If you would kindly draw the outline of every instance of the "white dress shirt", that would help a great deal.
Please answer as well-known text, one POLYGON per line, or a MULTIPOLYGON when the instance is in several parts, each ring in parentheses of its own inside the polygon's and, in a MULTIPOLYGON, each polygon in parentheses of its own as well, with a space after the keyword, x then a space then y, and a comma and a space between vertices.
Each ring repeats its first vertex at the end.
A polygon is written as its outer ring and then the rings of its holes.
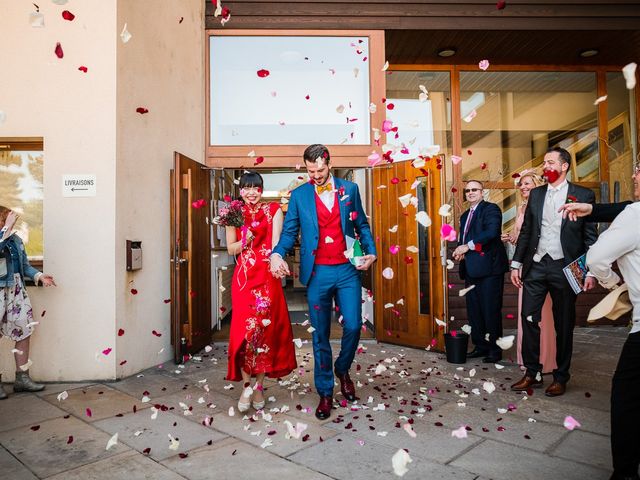
MULTIPOLYGON (((325 185, 331 183, 332 187, 332 191, 325 191, 321 194, 318 194, 319 198, 326 207, 331 212, 333 208, 335 200, 335 194, 336 188, 333 176, 330 175, 325 185)), ((318 188, 316 185, 315 190, 317 194, 318 188)))
POLYGON ((631 334, 640 331, 640 202, 635 202, 624 209, 615 219, 607 230, 600 235, 596 243, 588 250, 586 259, 589 270, 605 288, 614 288, 621 278, 611 268, 612 263, 616 261, 628 287, 629 295, 633 308, 631 334))
POLYGON ((568 186, 566 179, 555 188, 548 184, 544 202, 542 220, 541 224, 540 239, 533 260, 538 263, 547 253, 554 261, 564 258, 564 255, 561 242, 562 213, 557 211, 566 201, 568 186))

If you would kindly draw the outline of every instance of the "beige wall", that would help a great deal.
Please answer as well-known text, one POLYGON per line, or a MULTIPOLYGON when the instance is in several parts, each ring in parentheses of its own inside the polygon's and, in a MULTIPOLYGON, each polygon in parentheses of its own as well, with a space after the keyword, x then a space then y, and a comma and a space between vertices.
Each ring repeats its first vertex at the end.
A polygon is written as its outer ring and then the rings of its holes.
MULTIPOLYGON (((29 22, 29 13, 35 10, 29 1, 0 0, 0 58, 3 64, 0 79, 0 110, 6 111, 7 119, 0 127, 0 137, 44 137, 44 231, 45 269, 56 277, 58 288, 47 289, 31 287, 28 291, 33 303, 35 316, 41 323, 32 337, 32 374, 36 379, 57 380, 75 380, 97 378, 113 378, 115 374, 115 355, 96 357, 96 353, 115 344, 114 320, 115 316, 114 264, 116 123, 116 21, 115 0, 76 2, 63 8, 50 2, 38 2, 45 19, 45 28, 32 28, 29 22), (61 175, 67 173, 94 173, 97 177, 97 196, 93 198, 62 198, 61 175), (62 20, 61 13, 67 7, 77 16, 73 22, 62 20), (59 60, 54 54, 56 42, 61 42, 65 57, 59 60), (80 64, 88 67, 88 74, 77 71, 80 64), (47 314, 40 318, 43 309, 47 314)), ((10 353, 13 343, 4 338, 0 342, 0 371, 4 372, 3 379, 12 380, 15 367, 10 353)))
MULTIPOLYGON (((162 301, 169 297, 169 174, 175 149, 202 162, 204 143, 203 1, 197 0, 135 0, 90 0, 58 6, 50 2, 38 2, 45 19, 45 28, 31 28, 28 14, 35 9, 30 1, 0 0, 0 56, 3 66, 0 78, 0 109, 8 115, 5 123, 0 125, 0 137, 44 137, 44 220, 45 270, 55 275, 59 286, 55 289, 29 288, 36 317, 45 309, 46 314, 32 338, 33 377, 47 381, 120 378, 170 359, 169 306, 162 301), (65 173, 95 173, 97 177, 97 196, 93 198, 62 198, 61 175, 65 173), (125 271, 125 239, 142 240, 145 268, 132 274, 125 271), (133 37, 126 45, 121 42, 119 35, 125 21, 133 37), (60 13, 67 8, 77 16, 73 22, 63 20, 60 13), (62 60, 53 55, 56 42, 61 42, 65 54, 62 60), (139 105, 150 109, 146 116, 134 112, 139 105), (131 296, 131 279, 140 294, 131 296), (98 354, 105 348, 114 349, 109 356, 98 354), (88 66, 88 74, 77 71, 80 65, 88 66), (117 337, 119 327, 125 330, 125 336, 117 337), (162 333, 162 337, 152 336, 152 329, 162 333)), ((13 380, 12 342, 3 338, 0 342, 0 368, 4 380, 13 380)))
POLYGON ((204 160, 204 37, 203 16, 204 3, 200 0, 118 0, 118 29, 126 22, 133 37, 128 43, 117 42, 117 146, 116 179, 117 183, 115 245, 116 311, 116 329, 123 328, 126 334, 117 338, 117 377, 128 376, 142 369, 172 358, 172 348, 170 344, 170 305, 163 302, 170 297, 169 262, 170 243, 169 214, 169 172, 173 164, 173 152, 178 151, 198 161, 204 160), (144 269, 132 273, 125 270, 125 243, 127 239, 142 241, 144 269), (141 116, 135 110, 141 105, 150 112, 141 116), (129 292, 133 284, 139 293, 134 296, 129 292), (162 338, 152 335, 153 330, 162 333, 162 338))

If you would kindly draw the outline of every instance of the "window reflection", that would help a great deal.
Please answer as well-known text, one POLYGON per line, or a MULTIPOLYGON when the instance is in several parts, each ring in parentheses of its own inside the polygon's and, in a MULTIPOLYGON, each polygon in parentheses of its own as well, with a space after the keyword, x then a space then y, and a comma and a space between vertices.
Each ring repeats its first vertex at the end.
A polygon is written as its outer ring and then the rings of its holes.
POLYGON ((366 37, 211 36, 210 41, 210 136, 212 145, 305 145, 316 143, 331 145, 346 144, 361 145, 370 143, 369 98, 369 43, 366 37))
POLYGON ((486 181, 512 181, 512 175, 522 170, 539 166, 547 149, 553 146, 561 146, 569 151, 573 158, 569 178, 574 181, 597 181, 599 177, 599 160, 597 136, 596 75, 592 72, 460 72, 461 95, 463 178, 476 178, 486 181))
MULTIPOLYGON (((419 314, 430 314, 431 299, 430 280, 431 274, 429 252, 430 252, 429 237, 427 228, 418 224, 417 229, 418 237, 419 259, 419 297, 420 305, 419 314)), ((421 183, 416 187, 416 195, 418 199, 418 205, 416 211, 432 212, 427 193, 427 177, 419 177, 415 179, 421 183)))

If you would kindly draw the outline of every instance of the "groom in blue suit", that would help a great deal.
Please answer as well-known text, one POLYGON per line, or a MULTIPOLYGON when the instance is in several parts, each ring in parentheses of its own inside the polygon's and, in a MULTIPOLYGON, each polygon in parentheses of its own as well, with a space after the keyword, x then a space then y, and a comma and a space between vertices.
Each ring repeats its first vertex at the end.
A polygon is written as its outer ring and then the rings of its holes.
POLYGON ((329 150, 323 145, 316 144, 308 147, 303 154, 305 164, 310 181, 292 191, 280 239, 271 256, 271 272, 279 278, 290 273, 287 264, 283 259, 287 252, 292 251, 300 231, 301 235, 301 262, 299 279, 307 288, 310 320, 313 327, 314 377, 316 389, 320 396, 320 401, 315 414, 321 420, 329 417, 333 402, 334 375, 332 369, 333 358, 329 338, 334 298, 338 314, 342 319, 343 331, 340 353, 335 362, 335 374, 340 381, 342 394, 349 401, 356 401, 355 388, 348 374, 358 345, 362 325, 361 282, 361 271, 368 269, 376 259, 376 248, 362 205, 358 188, 355 183, 332 177, 329 150), (366 255, 354 259, 355 267, 349 259, 351 241, 358 238, 366 255))

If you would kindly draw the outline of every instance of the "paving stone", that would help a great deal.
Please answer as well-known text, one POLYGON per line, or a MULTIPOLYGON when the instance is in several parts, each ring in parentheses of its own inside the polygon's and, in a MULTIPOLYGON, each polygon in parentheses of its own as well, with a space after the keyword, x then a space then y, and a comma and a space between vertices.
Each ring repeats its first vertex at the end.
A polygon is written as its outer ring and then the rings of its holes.
POLYGON ((171 376, 158 373, 156 371, 147 373, 142 376, 134 375, 121 381, 106 384, 112 388, 127 394, 140 400, 145 395, 153 399, 157 397, 168 395, 179 391, 191 384, 190 380, 182 378, 176 378, 171 376))
POLYGON ((611 468, 612 462, 609 437, 579 430, 574 430, 552 451, 552 455, 596 466, 602 468, 607 469, 611 468))
POLYGON ((398 448, 407 448, 414 454, 426 459, 445 464, 484 439, 469 433, 467 439, 459 439, 451 436, 451 429, 438 428, 434 425, 431 417, 416 418, 411 427, 416 434, 414 439, 403 428, 407 421, 398 419, 398 415, 388 411, 377 411, 367 410, 356 414, 338 418, 324 426, 368 443, 377 443, 398 448))
POLYGON ((209 446, 190 451, 187 458, 181 458, 174 456, 160 463, 190 480, 230 480, 259 478, 261 480, 276 480, 293 479, 316 480, 328 480, 328 477, 273 454, 266 449, 262 449, 237 440, 229 438, 209 446))
POLYGON ((91 385, 97 384, 95 382, 73 382, 69 383, 47 383, 45 389, 39 392, 35 392, 35 395, 42 397, 54 394, 58 394, 64 391, 68 391, 80 388, 85 388, 91 385))
POLYGON ((38 478, 35 475, 7 451, 4 448, 0 447, 0 472, 3 478, 14 480, 34 480, 38 478))
POLYGON ((53 404, 83 420, 89 422, 111 417, 117 414, 122 414, 133 411, 134 407, 138 410, 148 408, 151 403, 143 403, 135 398, 104 385, 97 384, 68 391, 68 399, 58 402, 56 393, 42 397, 47 401, 53 404), (87 409, 91 409, 91 416, 88 416, 87 409))
POLYGON ((551 479, 574 480, 608 480, 612 472, 567 460, 548 456, 526 449, 493 441, 488 439, 452 462, 451 465, 497 480, 530 480, 551 479))
POLYGON ((107 451, 106 446, 111 436, 76 418, 71 416, 67 418, 58 418, 41 422, 32 427, 40 427, 35 431, 28 426, 0 433, 0 443, 21 462, 39 477, 46 477, 130 450, 122 444, 116 445, 107 451), (72 443, 68 442, 72 435, 72 443))
POLYGON ((212 427, 216 429, 238 438, 243 441, 254 445, 259 446, 268 438, 272 440, 273 446, 269 447, 269 451, 283 457, 288 456, 297 451, 311 446, 320 442, 321 437, 323 441, 336 435, 336 431, 313 423, 302 422, 300 419, 284 414, 265 412, 273 417, 271 422, 266 422, 261 415, 250 411, 251 417, 256 421, 243 420, 243 415, 237 414, 231 418, 226 412, 213 417, 212 427), (308 426, 300 439, 291 438, 287 439, 285 435, 288 431, 284 421, 289 421, 294 427, 299 423, 303 423, 308 426), (260 435, 251 435, 259 431, 260 435), (305 441, 304 436, 308 436, 305 441))
POLYGON ((128 480, 132 479, 141 480, 181 480, 183 477, 139 453, 133 452, 127 452, 88 465, 64 472, 48 478, 47 480, 128 480))
POLYGON ((66 412, 30 393, 10 394, 8 399, 2 400, 0 407, 0 431, 10 430, 20 426, 29 425, 41 422, 48 419, 64 416, 66 412))
MULTIPOLYGON (((400 447, 393 447, 372 442, 361 444, 354 438, 345 434, 341 434, 315 446, 301 451, 289 457, 290 460, 337 479, 362 480, 367 480, 396 478, 393 471, 391 458, 400 447), (349 454, 345 455, 346 450, 349 454)), ((462 469, 438 464, 420 457, 417 451, 408 450, 413 462, 408 465, 409 470, 402 479, 423 479, 427 478, 431 480, 442 479, 475 479, 477 476, 462 469)))
POLYGON ((142 453, 147 448, 151 448, 149 456, 157 461, 205 445, 210 441, 215 442, 227 436, 210 428, 188 421, 185 416, 159 411, 156 420, 151 419, 151 410, 144 410, 135 414, 131 413, 120 417, 115 417, 95 422, 94 425, 112 435, 118 432, 119 441, 142 453), (177 450, 169 450, 170 441, 169 434, 180 442, 177 450), (138 436, 134 435, 137 432, 141 432, 138 436))
POLYGON ((442 422, 444 428, 450 431, 464 425, 472 428, 472 432, 476 435, 543 452, 552 446, 569 432, 561 425, 556 425, 540 421, 530 424, 525 418, 508 413, 500 414, 494 409, 488 409, 484 411, 475 407, 459 407, 456 403, 451 403, 438 409, 436 422, 442 422), (526 434, 531 438, 525 438, 526 434))

